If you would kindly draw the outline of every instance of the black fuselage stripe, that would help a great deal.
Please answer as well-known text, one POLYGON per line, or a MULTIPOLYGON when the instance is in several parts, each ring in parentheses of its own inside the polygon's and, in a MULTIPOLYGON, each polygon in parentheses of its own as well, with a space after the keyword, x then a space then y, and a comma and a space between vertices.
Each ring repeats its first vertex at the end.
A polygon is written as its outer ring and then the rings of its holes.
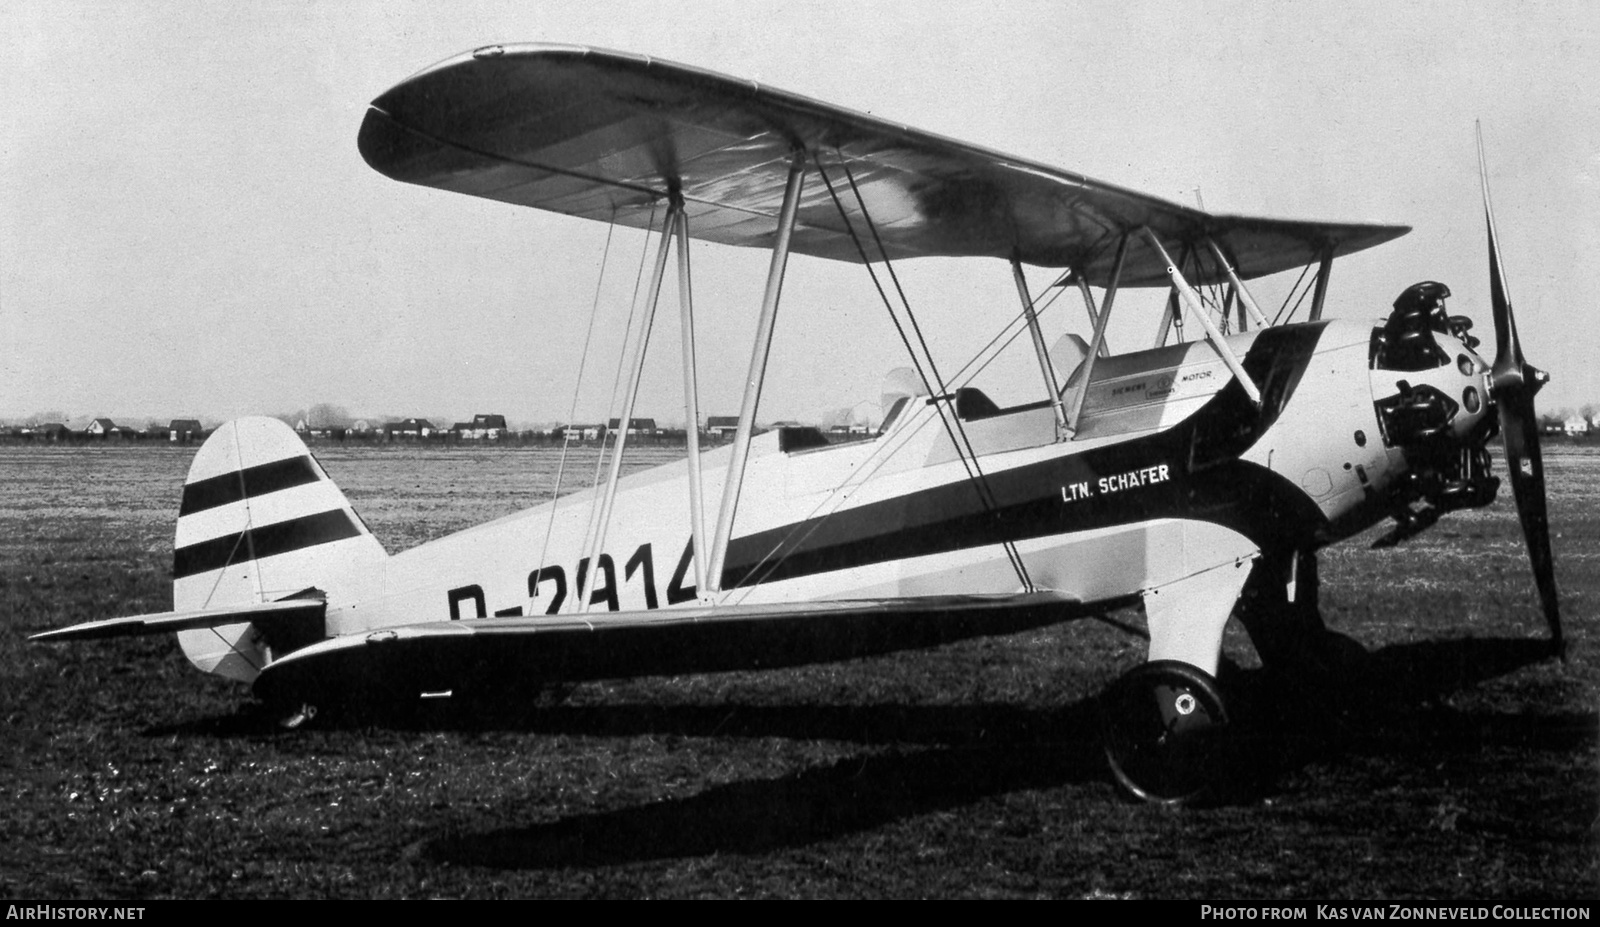
POLYGON ((318 481, 321 477, 310 456, 306 455, 263 464, 189 483, 184 488, 179 515, 184 516, 293 487, 318 481))
POLYGON ((1274 423, 1302 378, 1324 326, 1316 323, 1263 330, 1244 360, 1245 369, 1262 388, 1262 405, 1258 409, 1235 379, 1186 420, 1165 431, 1123 443, 988 474, 996 506, 983 506, 967 482, 951 483, 732 540, 722 588, 733 588, 987 545, 1125 525, 1161 518, 1200 520, 1234 529, 1259 546, 1310 545, 1327 520, 1313 501, 1282 475, 1239 459, 1274 423), (1063 487, 1166 465, 1165 480, 1068 502, 1062 499, 1063 487))
POLYGON ((180 548, 175 551, 174 578, 181 578, 222 568, 251 559, 261 559, 361 535, 360 528, 345 510, 337 509, 222 536, 180 548))

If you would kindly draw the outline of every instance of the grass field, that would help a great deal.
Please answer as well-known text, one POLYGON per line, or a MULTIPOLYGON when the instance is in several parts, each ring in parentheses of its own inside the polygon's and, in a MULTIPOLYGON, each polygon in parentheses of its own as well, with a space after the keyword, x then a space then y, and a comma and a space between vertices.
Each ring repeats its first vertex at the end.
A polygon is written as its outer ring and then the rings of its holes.
MULTIPOLYGON (((27 643, 26 634, 75 622, 170 608, 172 531, 191 448, 0 448, 0 896, 91 899, 309 897, 1006 897, 1241 899, 1576 899, 1600 895, 1600 669, 1593 644, 1600 579, 1600 452, 1561 442, 1546 449, 1553 539, 1571 650, 1566 664, 1539 657, 1544 630, 1508 490, 1492 508, 1456 513, 1395 550, 1369 551, 1370 535, 1324 551, 1322 608, 1328 625, 1364 644, 1368 655, 1303 700, 1284 701, 1267 685, 1243 635, 1229 630, 1227 684, 1257 733, 1242 751, 1238 798, 1214 807, 1171 811, 1121 799, 1100 759, 1092 696, 1141 658, 1143 643, 1098 620, 870 660, 784 671, 589 684, 485 718, 432 714, 413 727, 280 731, 254 707, 245 688, 192 671, 171 637, 67 645, 27 643)), ((318 457, 391 552, 546 498, 555 459, 548 451, 325 450, 318 457)), ((568 472, 593 473, 590 455, 568 472)))

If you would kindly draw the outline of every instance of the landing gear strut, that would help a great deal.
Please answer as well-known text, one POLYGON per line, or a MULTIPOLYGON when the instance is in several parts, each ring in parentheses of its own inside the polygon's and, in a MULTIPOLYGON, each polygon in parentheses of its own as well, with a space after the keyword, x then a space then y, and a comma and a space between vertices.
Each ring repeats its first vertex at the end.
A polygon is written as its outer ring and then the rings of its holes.
POLYGON ((1155 803, 1176 804, 1195 802, 1213 794, 1223 775, 1228 756, 1229 716, 1214 677, 1191 664, 1171 659, 1144 663, 1123 676, 1102 698, 1105 753, 1118 783, 1135 797, 1155 803))
POLYGON ((1327 695, 1330 690, 1343 690, 1349 687, 1353 674, 1360 672, 1366 652, 1357 641, 1327 628, 1320 611, 1317 556, 1313 550, 1297 550, 1264 556, 1257 564, 1233 612, 1247 632, 1263 666, 1273 679, 1292 688, 1327 695))
POLYGON ((1263 665, 1273 671, 1300 672, 1311 655, 1306 652, 1328 633, 1320 611, 1317 555, 1311 550, 1265 552, 1255 566, 1235 608, 1234 615, 1245 628, 1263 665))

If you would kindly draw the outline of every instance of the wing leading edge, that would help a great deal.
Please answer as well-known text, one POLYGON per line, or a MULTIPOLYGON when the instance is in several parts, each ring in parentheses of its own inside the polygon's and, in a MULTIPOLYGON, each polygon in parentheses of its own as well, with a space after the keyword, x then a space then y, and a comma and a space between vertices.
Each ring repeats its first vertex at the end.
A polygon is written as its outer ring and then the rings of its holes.
POLYGON ((434 622, 335 638, 298 650, 269 665, 254 684, 257 696, 276 704, 336 704, 357 693, 388 693, 398 701, 426 692, 513 691, 547 684, 623 677, 770 668, 823 662, 941 644, 971 637, 1012 633, 1092 613, 1078 601, 1053 592, 810 602, 751 606, 691 607, 603 614, 480 619, 434 622))
MULTIPOLYGON (((792 150, 800 149, 830 180, 871 260, 878 260, 850 182, 852 178, 890 258, 957 256, 1019 257, 1037 266, 1070 267, 1098 286, 1107 284, 1119 237, 1147 226, 1175 253, 1209 235, 1247 279, 1314 263, 1329 249, 1338 257, 1391 240, 1410 230, 1406 226, 1307 222, 1210 214, 1088 178, 747 81, 658 59, 578 46, 523 44, 484 47, 429 67, 376 98, 366 116, 358 143, 370 166, 396 180, 602 221, 647 228, 673 189, 681 191, 695 238, 738 246, 771 247, 792 150)), ((802 197, 792 250, 829 259, 857 262, 862 258, 824 183, 812 181, 802 197)), ((1130 248, 1121 281, 1124 286, 1168 286, 1165 264, 1148 248, 1130 248)), ((1215 267, 1191 274, 1191 283, 1221 282, 1225 274, 1215 267)))

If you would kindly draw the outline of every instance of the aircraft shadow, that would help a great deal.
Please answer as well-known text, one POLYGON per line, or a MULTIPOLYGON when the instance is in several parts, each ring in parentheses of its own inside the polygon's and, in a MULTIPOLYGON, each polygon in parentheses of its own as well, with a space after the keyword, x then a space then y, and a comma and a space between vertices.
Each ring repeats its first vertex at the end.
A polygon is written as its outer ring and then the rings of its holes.
MULTIPOLYGON (((1000 707, 963 712, 964 720, 998 720, 998 729, 960 733, 958 745, 904 747, 882 754, 857 756, 777 778, 726 783, 689 797, 563 819, 551 823, 434 839, 422 845, 422 855, 437 861, 498 868, 525 869, 607 866, 644 860, 691 857, 723 853, 754 854, 816 842, 1019 789, 1045 788, 1104 779, 1103 763, 1097 750, 1084 748, 1097 743, 1095 710, 1086 702, 1056 712, 1012 712, 1000 707), (1018 734, 1036 721, 1047 722, 1055 735, 1048 741, 1018 734)), ((910 719, 921 733, 966 727, 931 709, 910 719)), ((824 730, 839 722, 877 727, 909 719, 902 712, 888 712, 885 717, 822 718, 824 730)), ((750 730, 784 720, 757 710, 750 730)))
POLYGON ((1266 670, 1243 671, 1223 683, 1239 707, 1241 783, 1237 793, 1242 799, 1268 792, 1281 777, 1315 760, 1350 753, 1382 754, 1406 751, 1425 744, 1447 749, 1455 745, 1505 744, 1555 750, 1581 749, 1595 740, 1596 724, 1593 715, 1460 712, 1441 705, 1445 696, 1553 657, 1546 641, 1523 639, 1467 639, 1399 644, 1368 652, 1347 638, 1335 635, 1342 643, 1324 663, 1300 668, 1292 678, 1266 670))
MULTIPOLYGON (((420 845, 421 855, 440 862, 514 869, 599 866, 721 853, 757 853, 829 839, 1007 792, 1106 781, 1095 703, 1087 699, 1053 711, 1001 705, 897 707, 656 707, 638 705, 547 710, 527 729, 603 736, 666 732, 688 736, 775 736, 840 739, 898 748, 884 754, 856 757, 774 779, 723 784, 695 795, 527 826, 435 838, 420 845)), ((1228 669, 1223 676, 1252 732, 1237 754, 1235 786, 1223 801, 1252 801, 1283 775, 1321 756, 1344 750, 1405 750, 1429 705, 1449 692, 1509 673, 1550 656, 1542 642, 1518 640, 1462 640, 1395 645, 1369 654, 1354 645, 1342 649, 1328 672, 1298 677, 1314 685, 1288 687, 1268 671, 1228 669)), ((1489 740, 1553 749, 1581 749, 1594 739, 1593 723, 1574 718, 1477 717, 1453 726, 1423 720, 1435 742, 1478 746, 1489 740)))

